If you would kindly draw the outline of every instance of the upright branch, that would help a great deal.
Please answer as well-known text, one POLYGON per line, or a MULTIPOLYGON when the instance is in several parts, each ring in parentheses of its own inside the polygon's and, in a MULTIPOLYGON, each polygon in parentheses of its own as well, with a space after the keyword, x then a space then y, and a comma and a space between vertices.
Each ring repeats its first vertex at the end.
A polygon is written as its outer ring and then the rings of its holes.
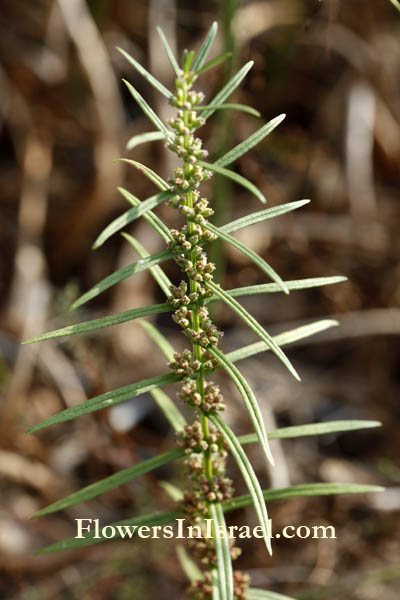
MULTIPOLYGON (((173 319, 192 343, 192 349, 175 354, 169 368, 185 379, 178 397, 195 410, 195 419, 179 436, 178 442, 186 451, 185 467, 190 481, 190 489, 185 491, 183 504, 185 513, 190 521, 200 527, 200 534, 203 520, 211 517, 210 503, 219 503, 232 497, 233 493, 232 481, 226 477, 225 468, 227 445, 220 433, 209 421, 207 414, 211 412, 224 411, 225 405, 219 387, 212 381, 206 379, 205 372, 217 368, 218 362, 208 349, 217 346, 222 334, 212 321, 205 302, 214 294, 206 284, 212 282, 215 265, 208 261, 207 254, 202 245, 217 238, 207 227, 207 220, 213 213, 208 200, 199 193, 200 184, 211 177, 211 172, 198 163, 209 154, 202 147, 202 140, 195 136, 195 131, 205 123, 205 119, 198 115, 196 108, 204 101, 204 93, 191 90, 197 75, 189 69, 193 56, 188 53, 184 64, 175 81, 175 91, 169 102, 178 109, 176 117, 168 122, 174 132, 174 138, 166 145, 182 159, 182 166, 176 169, 170 183, 175 194, 169 201, 170 206, 178 211, 187 220, 181 229, 171 231, 173 239, 169 245, 175 261, 188 279, 177 286, 171 286, 171 295, 168 301, 174 310, 173 319)), ((188 592, 190 598, 197 599, 212 598, 211 571, 216 566, 216 554, 213 540, 199 539, 193 545, 194 556, 200 560, 206 571, 203 580, 193 583, 188 592)), ((240 572, 234 572, 235 598, 244 598, 249 578, 240 572)), ((230 549, 231 559, 236 558, 241 552, 232 543, 230 549)))
MULTIPOLYGON (((167 127, 130 82, 125 82, 131 94, 157 130, 132 137, 129 148, 145 142, 166 139, 168 148, 180 157, 182 164, 168 183, 150 168, 136 161, 123 159, 148 177, 161 191, 142 202, 125 189, 118 189, 132 206, 106 227, 94 243, 95 248, 136 219, 142 216, 169 245, 168 249, 152 255, 129 234, 123 234, 141 258, 109 275, 75 301, 72 308, 77 308, 131 275, 149 269, 167 297, 167 303, 140 308, 61 328, 27 341, 29 343, 89 332, 146 316, 170 312, 190 341, 191 348, 175 354, 167 339, 148 322, 145 329, 168 357, 172 372, 130 384, 101 394, 60 412, 31 427, 30 433, 117 405, 147 392, 151 393, 166 417, 178 433, 178 448, 122 470, 96 483, 91 484, 35 513, 36 518, 89 500, 173 460, 183 456, 188 483, 181 505, 172 511, 134 517, 124 522, 133 526, 162 526, 183 514, 192 526, 195 536, 192 541, 192 553, 202 566, 202 576, 193 581, 187 591, 189 600, 237 600, 278 597, 275 593, 249 588, 249 575, 232 570, 232 562, 241 552, 227 536, 224 513, 251 504, 255 510, 266 548, 271 555, 271 531, 266 501, 300 496, 383 491, 380 487, 353 484, 321 483, 304 484, 278 490, 263 490, 242 445, 258 441, 267 460, 274 464, 268 439, 325 434, 380 426, 379 422, 354 420, 289 427, 267 433, 255 394, 235 363, 240 360, 270 350, 297 380, 299 376, 281 347, 337 325, 336 321, 326 319, 287 331, 272 337, 256 319, 237 301, 235 297, 311 288, 345 281, 344 277, 320 277, 284 282, 266 260, 230 234, 240 229, 284 214, 307 204, 306 199, 259 211, 218 227, 207 222, 213 211, 199 191, 200 185, 215 172, 234 181, 265 202, 264 195, 247 179, 226 167, 263 140, 283 120, 284 114, 274 118, 211 164, 204 161, 207 154, 195 132, 215 110, 241 110, 254 115, 258 112, 244 105, 223 103, 240 84, 253 63, 247 63, 227 82, 208 105, 202 105, 205 95, 192 89, 197 76, 227 58, 226 54, 205 62, 218 28, 214 22, 197 54, 185 51, 181 70, 161 30, 161 40, 176 76, 174 92, 169 91, 132 57, 120 50, 139 73, 177 108, 177 114, 167 127), (214 264, 208 261, 204 246, 218 238, 229 244, 253 262, 273 282, 229 290, 225 290, 213 282, 214 264), (240 318, 258 337, 260 341, 225 354, 217 347, 222 335, 211 319, 206 305, 217 300, 222 302, 240 318), (225 409, 224 400, 217 385, 207 377, 218 368, 223 369, 234 384, 253 425, 254 433, 237 438, 219 413, 225 409), (170 230, 152 210, 166 201, 184 217, 185 222, 180 230, 170 230), (250 495, 233 498, 232 481, 225 475, 228 452, 236 462, 250 495), (179 409, 161 388, 177 381, 183 382, 178 397, 194 410, 193 421, 189 426, 179 409), (186 276, 177 286, 172 285, 159 265, 172 257, 186 276), (211 525, 213 538, 209 539, 205 520, 211 525)), ((63 540, 40 550, 44 553, 81 547, 107 539, 89 532, 87 536, 63 540)))

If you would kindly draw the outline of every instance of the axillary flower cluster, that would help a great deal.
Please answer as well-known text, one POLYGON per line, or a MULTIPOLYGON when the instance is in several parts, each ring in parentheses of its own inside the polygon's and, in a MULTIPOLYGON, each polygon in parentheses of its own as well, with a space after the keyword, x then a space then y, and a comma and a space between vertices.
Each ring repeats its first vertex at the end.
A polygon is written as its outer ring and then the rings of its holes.
MULTIPOLYGON (((174 176, 169 182, 175 194, 168 203, 184 217, 187 221, 180 230, 171 229, 172 239, 170 246, 175 261, 188 280, 170 288, 171 295, 168 301, 174 310, 173 319, 192 343, 192 349, 174 354, 174 360, 168 366, 184 380, 178 397, 195 410, 195 420, 178 435, 178 444, 185 449, 185 467, 190 487, 184 494, 183 509, 189 521, 201 525, 202 519, 209 517, 209 504, 232 498, 233 492, 232 481, 226 477, 227 446, 220 433, 206 418, 209 411, 224 411, 225 405, 219 387, 212 381, 206 381, 205 373, 217 367, 216 359, 207 351, 210 346, 216 346, 223 335, 211 320, 209 312, 204 303, 213 293, 204 284, 212 281, 215 265, 208 260, 202 245, 213 240, 217 237, 205 227, 207 220, 214 212, 206 198, 202 197, 198 189, 202 183, 211 177, 211 173, 198 162, 209 154, 202 147, 202 140, 195 136, 195 131, 206 122, 196 110, 204 100, 204 94, 191 89, 197 75, 188 69, 187 62, 185 70, 180 71, 175 81, 175 92, 170 101, 178 109, 177 116, 168 122, 175 134, 167 146, 182 159, 183 165, 175 170, 174 176)), ((192 543, 193 556, 201 562, 205 572, 203 579, 193 583, 188 590, 188 597, 194 600, 207 600, 212 598, 211 571, 217 563, 214 541, 201 538, 192 543)), ((247 575, 237 571, 233 574, 235 599, 245 598, 250 579, 247 575)), ((230 546, 231 559, 237 558, 241 551, 232 542, 230 546)))

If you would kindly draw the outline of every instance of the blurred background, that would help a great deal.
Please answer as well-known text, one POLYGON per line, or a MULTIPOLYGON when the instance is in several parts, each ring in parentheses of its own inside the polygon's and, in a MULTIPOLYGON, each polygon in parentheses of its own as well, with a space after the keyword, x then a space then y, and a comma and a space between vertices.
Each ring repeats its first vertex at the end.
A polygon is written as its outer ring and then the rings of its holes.
MULTIPOLYGON (((101 229, 127 207, 115 187, 122 184, 143 200, 155 190, 141 174, 112 162, 118 156, 132 156, 167 177, 174 165, 161 143, 147 144, 128 152, 125 147, 130 136, 153 129, 120 82, 124 76, 165 119, 170 109, 114 48, 123 47, 169 87, 173 81, 155 29, 160 24, 174 50, 197 49, 214 19, 221 25, 212 56, 230 49, 232 61, 209 72, 197 85, 210 100, 232 70, 251 59, 255 64, 235 100, 259 109, 263 120, 241 113, 215 113, 203 130, 206 148, 216 157, 280 113, 288 114, 282 125, 250 153, 238 160, 235 169, 260 186, 271 206, 310 197, 313 202, 298 211, 239 232, 238 236, 268 260, 285 280, 344 274, 348 282, 324 288, 244 299, 244 303, 272 334, 334 314, 341 325, 287 350, 303 381, 297 385, 273 356, 262 355, 241 364, 262 405, 267 428, 348 418, 377 419, 384 424, 380 429, 273 443, 278 468, 268 476, 256 447, 250 453, 265 488, 315 481, 369 483, 387 486, 389 491, 377 495, 295 499, 269 505, 276 531, 287 524, 334 524, 338 540, 276 540, 273 558, 267 560, 260 540, 244 540, 238 567, 250 571, 253 584, 304 600, 341 598, 345 600, 398 599, 400 588, 400 443, 399 430, 400 346, 399 218, 400 152, 400 16, 388 0, 267 0, 263 1, 163 0, 2 0, 0 4, 0 172, 1 226, 0 281, 1 291, 0 352, 1 421, 0 426, 0 598, 10 600, 135 600, 180 598, 186 582, 170 540, 108 543, 80 551, 38 557, 33 554, 44 545, 75 535, 75 518, 99 518, 104 524, 172 505, 160 481, 181 482, 179 464, 173 464, 68 511, 28 522, 31 513, 84 486, 173 446, 174 435, 150 396, 28 436, 23 431, 46 417, 104 391, 166 372, 165 359, 135 322, 94 333, 21 348, 20 341, 58 327, 164 300, 148 272, 138 274, 71 314, 67 308, 76 297, 117 268, 137 259, 119 234, 95 252, 90 247, 101 229)), ((245 191, 213 177, 207 193, 214 198, 220 224, 261 208, 245 191)), ((261 273, 230 248, 217 246, 212 251, 219 265, 218 279, 228 288, 265 282, 261 273)), ((223 349, 233 349, 255 340, 232 313, 216 308, 214 315, 225 330, 223 349)), ((221 375, 231 425, 239 434, 251 430, 239 400, 229 381, 221 375)), ((164 248, 147 224, 137 220, 129 229, 152 254, 164 248)), ((178 349, 184 346, 183 338, 163 315, 156 323, 178 349)), ((238 523, 255 522, 252 510, 233 516, 238 523)), ((173 212, 164 205, 157 211, 173 227, 173 212)), ((170 278, 178 276, 173 264, 165 264, 170 278)), ((241 478, 237 477, 237 493, 245 493, 241 478)))

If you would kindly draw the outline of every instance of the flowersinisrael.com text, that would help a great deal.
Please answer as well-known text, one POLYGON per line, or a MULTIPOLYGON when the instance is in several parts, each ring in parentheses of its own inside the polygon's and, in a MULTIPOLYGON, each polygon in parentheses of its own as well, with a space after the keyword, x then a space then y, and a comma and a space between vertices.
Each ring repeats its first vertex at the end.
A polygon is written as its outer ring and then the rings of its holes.
MULTIPOLYGON (((236 525, 230 526, 223 530, 217 527, 214 532, 213 519, 204 519, 203 525, 185 525, 185 519, 175 519, 175 525, 158 525, 152 526, 140 525, 111 525, 101 526, 99 519, 82 518, 84 519, 75 519, 77 523, 77 534, 74 538, 81 539, 88 536, 98 539, 102 538, 111 539, 130 539, 136 536, 146 539, 151 538, 155 539, 164 538, 169 539, 202 538, 225 537, 242 539, 247 538, 263 538, 261 526, 250 527, 246 525, 240 526, 236 525)), ((270 519, 269 524, 272 539, 284 538, 288 539, 297 538, 304 539, 308 538, 319 539, 336 539, 336 532, 334 526, 316 525, 310 527, 305 525, 287 525, 279 532, 273 533, 272 528, 272 523, 270 519)))

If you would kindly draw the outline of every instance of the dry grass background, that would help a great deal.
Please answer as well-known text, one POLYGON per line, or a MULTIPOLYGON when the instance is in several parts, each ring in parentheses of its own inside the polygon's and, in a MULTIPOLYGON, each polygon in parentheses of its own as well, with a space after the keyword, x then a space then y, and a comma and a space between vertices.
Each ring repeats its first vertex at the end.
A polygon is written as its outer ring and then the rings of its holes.
MULTIPOLYGON (((348 481, 383 484, 391 489, 379 496, 300 499, 272 505, 270 509, 277 528, 286 524, 332 523, 337 528, 337 541, 277 541, 273 558, 266 561, 256 539, 245 543, 241 567, 249 569, 254 583, 306 600, 321 598, 351 600, 398 599, 400 570, 399 511, 400 498, 399 377, 400 290, 399 275, 400 93, 400 16, 388 0, 273 0, 258 1, 90 0, 2 0, 0 8, 0 172, 1 228, 0 281, 1 296, 0 353, 1 418, 0 429, 0 598, 10 600, 125 600, 180 597, 185 581, 170 541, 106 544, 80 552, 37 557, 33 553, 44 544, 74 535, 74 518, 87 516, 109 522, 170 504, 158 481, 169 478, 180 482, 176 465, 146 476, 89 503, 49 517, 28 522, 31 513, 68 493, 173 445, 173 435, 147 395, 123 407, 27 436, 23 430, 47 416, 105 390, 158 374, 164 367, 163 360, 136 324, 126 324, 95 335, 21 348, 19 341, 65 324, 159 301, 159 294, 148 274, 136 275, 75 314, 66 312, 72 299, 115 269, 132 260, 132 252, 117 235, 95 253, 89 248, 102 227, 126 208, 114 188, 123 183, 142 199, 154 192, 142 177, 115 164, 130 136, 150 128, 119 81, 126 76, 154 106, 166 114, 160 99, 121 58, 114 46, 126 48, 168 86, 172 81, 154 29, 161 24, 174 48, 197 47, 213 19, 221 22, 217 48, 232 47, 237 66, 250 58, 256 62, 237 100, 257 107, 266 121, 284 111, 288 115, 282 126, 254 151, 240 160, 236 168, 261 187, 271 206, 309 196, 313 202, 298 212, 241 232, 245 240, 272 263, 284 279, 343 274, 350 280, 334 287, 246 301, 256 316, 274 333, 320 317, 337 315, 342 325, 290 350, 290 356, 302 375, 303 385, 293 384, 278 363, 268 356, 246 362, 244 370, 262 401, 267 427, 344 418, 381 419, 383 429, 274 445, 278 466, 268 484, 275 486, 312 481, 348 481)), ((223 145, 236 143, 258 126, 255 118, 243 114, 214 118, 214 127, 205 127, 206 146, 216 154, 223 145)), ((209 192, 218 194, 221 218, 237 217, 259 207, 241 190, 217 183, 209 192)), ((225 247, 226 264, 220 275, 227 287, 261 282, 262 275, 225 247)), ((157 144, 134 149, 135 158, 166 175, 171 170, 170 159, 157 144)), ((233 348, 253 338, 230 313, 215 312, 226 331, 224 346, 233 348)), ((238 433, 248 431, 240 406, 226 379, 221 379, 230 403, 229 417, 238 433)), ((131 228, 152 254, 162 248, 146 225, 137 221, 131 228)), ((200 82, 209 99, 226 74, 220 68, 200 82)), ((164 318, 158 324, 179 345, 182 341, 164 318)), ((252 512, 236 516, 241 521, 253 519, 252 512)), ((164 208, 160 211, 172 226, 171 214, 164 208)))

